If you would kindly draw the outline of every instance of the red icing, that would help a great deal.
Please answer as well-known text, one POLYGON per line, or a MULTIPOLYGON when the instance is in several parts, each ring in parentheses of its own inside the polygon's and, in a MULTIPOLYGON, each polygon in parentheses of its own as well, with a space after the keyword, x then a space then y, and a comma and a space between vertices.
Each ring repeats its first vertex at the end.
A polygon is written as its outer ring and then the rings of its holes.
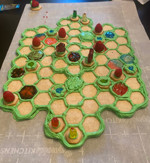
POLYGON ((13 93, 9 91, 5 91, 3 94, 3 97, 5 101, 9 103, 9 102, 13 102, 15 98, 15 97, 13 93))
POLYGON ((40 44, 40 39, 38 37, 34 37, 32 43, 32 45, 36 47, 40 46, 41 42, 40 44))
POLYGON ((96 43, 94 47, 94 50, 99 53, 103 51, 104 50, 106 50, 106 48, 104 44, 100 41, 96 42, 96 43))
POLYGON ((56 43, 58 41, 54 38, 47 38, 45 41, 46 44, 51 45, 56 43))
POLYGON ((109 60, 108 65, 111 69, 116 69, 121 68, 117 66, 114 62, 110 61, 109 60))
POLYGON ((128 87, 126 86, 122 83, 118 83, 113 86, 113 90, 116 94, 121 96, 125 94, 128 90, 128 87))
POLYGON ((95 32, 98 33, 102 32, 102 26, 99 22, 95 27, 95 32))
POLYGON ((38 2, 35 0, 33 0, 32 3, 32 7, 35 8, 33 7, 38 7, 39 6, 39 2, 38 2))
POLYGON ((66 32, 64 28, 60 28, 60 30, 58 32, 60 38, 65 38, 66 36, 66 32))
POLYGON ((114 73, 114 76, 118 78, 121 77, 122 73, 122 69, 121 68, 117 68, 114 73))
POLYGON ((59 126, 59 121, 57 117, 54 117, 51 121, 52 127, 56 127, 55 128, 59 126))

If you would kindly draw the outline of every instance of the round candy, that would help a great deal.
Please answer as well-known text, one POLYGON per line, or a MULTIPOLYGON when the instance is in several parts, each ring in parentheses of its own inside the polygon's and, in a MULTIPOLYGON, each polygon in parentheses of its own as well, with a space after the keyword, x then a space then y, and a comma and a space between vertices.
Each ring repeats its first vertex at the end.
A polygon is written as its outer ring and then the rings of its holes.
POLYGON ((9 91, 5 91, 3 94, 3 97, 5 101, 9 103, 14 101, 15 97, 13 93, 9 91))

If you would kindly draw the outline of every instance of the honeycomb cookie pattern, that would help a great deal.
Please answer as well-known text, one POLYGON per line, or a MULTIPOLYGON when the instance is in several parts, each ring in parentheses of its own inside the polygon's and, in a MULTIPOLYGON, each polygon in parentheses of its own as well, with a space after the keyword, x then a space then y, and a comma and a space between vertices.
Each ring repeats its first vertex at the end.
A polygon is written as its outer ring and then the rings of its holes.
POLYGON ((87 138, 94 137, 101 135, 104 130, 105 126, 104 122, 101 116, 102 111, 107 110, 113 111, 118 117, 132 117, 136 110, 147 106, 148 102, 148 95, 144 83, 141 78, 141 70, 139 67, 137 58, 134 55, 134 51, 131 46, 131 42, 128 36, 128 32, 123 28, 117 28, 110 24, 103 24, 103 33, 97 36, 94 32, 93 21, 88 17, 89 23, 85 25, 81 23, 81 16, 78 15, 79 20, 75 21, 71 20, 71 16, 65 18, 61 18, 57 23, 56 29, 52 29, 46 25, 42 25, 36 28, 26 29, 22 34, 22 38, 19 42, 20 45, 16 51, 17 57, 12 62, 12 66, 8 73, 8 80, 4 86, 4 91, 8 90, 12 92, 17 96, 19 100, 13 107, 4 104, 2 98, 0 101, 0 105, 4 111, 12 112, 13 115, 16 120, 24 120, 34 118, 39 111, 43 110, 47 111, 47 115, 44 126, 45 134, 47 137, 52 138, 59 139, 62 144, 69 148, 76 148, 82 146, 87 138), (43 56, 35 62, 38 64, 36 71, 29 71, 26 69, 26 65, 29 60, 29 54, 35 51, 32 47, 32 41, 35 36, 39 37, 43 45, 39 52, 43 56), (94 65, 90 67, 85 67, 82 63, 83 59, 88 56, 89 50, 99 40, 103 41, 107 49, 105 52, 101 53, 94 52, 93 58, 94 62, 94 65), (72 126, 77 129, 78 135, 82 139, 78 139, 72 143, 69 143, 66 136, 72 126), (115 81, 110 78, 111 73, 118 67, 122 68, 124 77, 122 81, 115 81), (52 128, 49 125, 53 117, 57 117, 63 125, 60 130, 53 132, 52 128), (28 99, 22 99, 21 92, 27 87, 34 87, 34 93, 32 97, 28 99), (66 49, 65 56, 61 57, 56 56, 56 46, 61 42, 65 43, 66 49), (57 32, 62 27, 65 29, 68 37, 66 40, 60 40, 57 32), (80 55, 80 59, 75 62, 71 62, 68 57, 71 52, 76 52, 80 55), (25 72, 22 76, 14 78, 12 74, 16 68, 23 68, 25 72), (127 88, 127 92, 122 95, 118 95, 114 89, 120 89, 120 87, 127 88), (99 82, 104 82, 109 85, 105 89, 99 86, 99 82), (82 36, 84 34, 90 34, 92 38, 90 41, 82 36), (56 35, 48 35, 48 31, 52 30, 55 31, 56 35), (132 69, 136 70, 134 74, 129 73, 132 69), (62 90, 58 93, 56 89, 62 90))

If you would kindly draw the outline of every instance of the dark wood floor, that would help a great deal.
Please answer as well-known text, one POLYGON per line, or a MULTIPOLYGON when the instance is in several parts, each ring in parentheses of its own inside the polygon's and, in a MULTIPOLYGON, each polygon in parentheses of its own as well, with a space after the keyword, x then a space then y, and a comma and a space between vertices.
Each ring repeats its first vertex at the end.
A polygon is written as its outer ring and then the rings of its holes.
MULTIPOLYGON (((30 2, 30 0, 11 0, 7 0, 7 3, 21 3, 21 7, 20 8, 16 10, 12 10, 1 12, 0 13, 0 33, 1 37, 0 42, 0 69, 6 54, 11 42, 17 27, 21 16, 24 8, 25 4, 30 2)), ((134 0, 138 13, 138 14, 143 25, 149 38, 150 38, 150 1, 144 5, 141 5, 138 1, 134 0)), ((39 0, 39 2, 60 3, 67 2, 91 2, 106 1, 110 1, 108 0, 39 0)), ((6 0, 0 0, 0 4, 5 3, 6 3, 6 0)))

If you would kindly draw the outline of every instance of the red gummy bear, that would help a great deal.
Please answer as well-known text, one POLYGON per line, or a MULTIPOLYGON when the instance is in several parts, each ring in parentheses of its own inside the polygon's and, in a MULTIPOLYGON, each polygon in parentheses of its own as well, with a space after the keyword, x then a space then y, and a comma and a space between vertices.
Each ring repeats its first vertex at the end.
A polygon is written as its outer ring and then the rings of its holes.
POLYGON ((122 69, 120 68, 119 68, 115 70, 114 75, 114 76, 118 78, 121 77, 122 73, 122 69))
POLYGON ((98 33, 102 32, 102 26, 99 22, 95 27, 95 32, 98 33))
POLYGON ((51 121, 52 127, 56 127, 55 128, 59 126, 59 121, 57 117, 54 117, 51 121))
POLYGON ((13 102, 15 98, 15 97, 13 93, 9 91, 5 91, 3 94, 3 97, 5 101, 9 103, 9 102, 13 102))
POLYGON ((40 46, 41 42, 40 44, 40 39, 38 37, 34 37, 32 43, 32 45, 36 47, 40 46))
POLYGON ((66 32, 64 28, 60 28, 58 32, 60 38, 65 38, 66 36, 66 32))
POLYGON ((106 49, 105 45, 100 41, 96 42, 94 49, 95 51, 99 53, 106 49))
POLYGON ((32 3, 32 7, 34 8, 39 6, 39 2, 38 2, 35 0, 33 0, 32 3))

